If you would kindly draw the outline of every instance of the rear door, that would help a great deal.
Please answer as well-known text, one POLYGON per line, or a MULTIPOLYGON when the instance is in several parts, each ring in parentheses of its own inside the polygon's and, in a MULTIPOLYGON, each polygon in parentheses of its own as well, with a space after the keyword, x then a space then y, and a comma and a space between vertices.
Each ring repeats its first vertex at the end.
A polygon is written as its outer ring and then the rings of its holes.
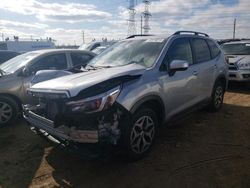
POLYGON ((210 50, 208 44, 206 40, 202 38, 194 38, 190 41, 192 41, 192 47, 194 55, 195 66, 197 71, 197 87, 199 88, 198 93, 199 91, 199 101, 205 100, 206 98, 210 97, 211 93, 211 89, 213 86, 213 73, 216 68, 216 65, 214 60, 212 60, 210 50))
POLYGON ((176 38, 171 44, 168 50, 165 59, 164 57, 163 65, 168 67, 169 70, 169 64, 174 60, 184 60, 188 62, 189 66, 187 70, 183 71, 177 71, 172 74, 170 73, 165 76, 166 72, 163 71, 163 76, 160 77, 160 82, 162 85, 166 107, 167 119, 174 115, 182 111, 187 109, 197 103, 199 98, 199 94, 200 86, 197 77, 197 69, 194 63, 193 58, 190 41, 189 38, 176 38))

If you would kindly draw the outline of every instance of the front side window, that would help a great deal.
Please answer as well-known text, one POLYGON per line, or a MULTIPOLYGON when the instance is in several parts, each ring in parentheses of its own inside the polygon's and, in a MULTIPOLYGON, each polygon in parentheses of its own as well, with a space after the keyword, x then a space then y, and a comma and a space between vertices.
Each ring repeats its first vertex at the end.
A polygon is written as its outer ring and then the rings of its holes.
POLYGON ((31 66, 31 70, 32 72, 36 72, 40 70, 62 70, 67 69, 67 64, 66 55, 64 54, 52 54, 54 55, 49 55, 45 57, 43 57, 31 66))
POLYGON ((75 52, 73 52, 72 51, 71 56, 73 67, 81 66, 85 66, 93 57, 87 54, 75 52))
POLYGON ((192 52, 189 40, 186 38, 180 38, 175 40, 174 40, 169 49, 167 53, 167 60, 168 64, 172 62, 174 60, 183 60, 187 61, 190 65, 193 64, 192 52))
POLYGON ((153 66, 163 47, 165 43, 165 39, 164 39, 159 38, 155 39, 151 39, 129 40, 122 41, 115 44, 106 49, 104 52, 94 58, 89 64, 90 65, 98 67, 107 66, 109 67, 122 66, 134 63, 139 64, 145 67, 149 67, 153 66))
POLYGON ((250 43, 234 43, 232 44, 225 44, 221 45, 222 48, 225 53, 225 54, 236 55, 250 55, 250 43))
POLYGON ((29 64, 29 63, 40 55, 40 53, 34 52, 29 52, 15 57, 7 61, 0 65, 0 67, 1 71, 7 74, 16 72, 18 70, 23 67, 24 67, 29 64))
POLYGON ((197 38, 192 40, 193 47, 195 54, 195 58, 197 63, 200 63, 208 61, 211 59, 210 55, 210 51, 208 46, 205 40, 203 39, 199 39, 197 38))

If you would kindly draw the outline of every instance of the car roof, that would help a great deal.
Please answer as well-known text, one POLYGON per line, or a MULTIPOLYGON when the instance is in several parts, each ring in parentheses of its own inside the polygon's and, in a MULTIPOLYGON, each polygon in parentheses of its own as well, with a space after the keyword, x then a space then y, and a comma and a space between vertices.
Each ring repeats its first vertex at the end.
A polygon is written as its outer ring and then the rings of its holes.
MULTIPOLYGON (((94 53, 90 51, 77 49, 43 49, 45 50, 41 50, 31 51, 31 53, 35 53, 42 54, 47 53, 62 52, 83 52, 94 55, 94 53)), ((28 53, 30 53, 29 51, 28 53)))
POLYGON ((243 44, 250 43, 250 40, 239 40, 241 41, 236 41, 226 42, 221 45, 228 44, 243 44))

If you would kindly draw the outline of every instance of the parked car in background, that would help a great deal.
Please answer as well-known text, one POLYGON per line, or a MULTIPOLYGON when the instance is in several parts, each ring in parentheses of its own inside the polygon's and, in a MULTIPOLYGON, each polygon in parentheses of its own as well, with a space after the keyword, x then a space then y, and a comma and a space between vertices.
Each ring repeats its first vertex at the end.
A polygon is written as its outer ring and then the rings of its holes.
POLYGON ((17 117, 18 112, 20 112, 21 108, 21 104, 29 102, 30 98, 27 94, 26 89, 30 86, 30 82, 35 74, 39 71, 44 70, 67 70, 75 68, 81 68, 81 66, 86 66, 87 64, 95 55, 94 53, 88 51, 78 50, 45 50, 29 52, 18 56, 9 60, 4 63, 0 65, 0 126, 7 124, 17 117))
POLYGON ((105 145, 122 146, 130 158, 139 159, 149 152, 155 139, 157 130, 160 125, 201 107, 208 106, 210 110, 217 111, 221 108, 225 91, 227 87, 227 69, 224 55, 216 42, 204 33, 180 31, 168 37, 151 36, 145 37, 134 37, 118 42, 93 59, 86 68, 88 72, 71 75, 36 84, 28 89, 29 93, 40 101, 38 106, 28 104, 24 106, 24 116, 31 125, 35 131, 54 137, 57 141, 67 145, 81 144, 86 143, 99 146, 105 145))
POLYGON ((102 46, 98 47, 91 51, 97 54, 99 54, 103 52, 103 51, 109 47, 110 46, 102 46))
POLYGON ((118 41, 112 41, 114 40, 110 41, 104 40, 102 41, 93 41, 89 43, 82 44, 79 48, 79 49, 83 50, 87 50, 92 51, 98 47, 103 47, 110 46, 116 43, 118 41))
POLYGON ((229 76, 229 80, 234 81, 250 81, 250 40, 238 40, 240 41, 227 42, 222 44, 221 46, 225 54, 228 59, 229 76))
POLYGON ((18 55, 19 55, 21 54, 16 52, 4 50, 0 50, 0 64, 1 64, 8 60, 17 56, 18 55))

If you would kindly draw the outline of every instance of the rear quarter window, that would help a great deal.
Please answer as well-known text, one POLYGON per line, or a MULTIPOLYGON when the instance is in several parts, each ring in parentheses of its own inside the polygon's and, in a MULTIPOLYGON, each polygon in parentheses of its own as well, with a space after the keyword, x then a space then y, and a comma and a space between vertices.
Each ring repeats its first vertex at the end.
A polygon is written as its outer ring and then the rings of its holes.
POLYGON ((212 58, 213 58, 217 57, 220 53, 221 52, 217 45, 216 45, 214 41, 210 40, 207 40, 207 42, 209 46, 212 58))

